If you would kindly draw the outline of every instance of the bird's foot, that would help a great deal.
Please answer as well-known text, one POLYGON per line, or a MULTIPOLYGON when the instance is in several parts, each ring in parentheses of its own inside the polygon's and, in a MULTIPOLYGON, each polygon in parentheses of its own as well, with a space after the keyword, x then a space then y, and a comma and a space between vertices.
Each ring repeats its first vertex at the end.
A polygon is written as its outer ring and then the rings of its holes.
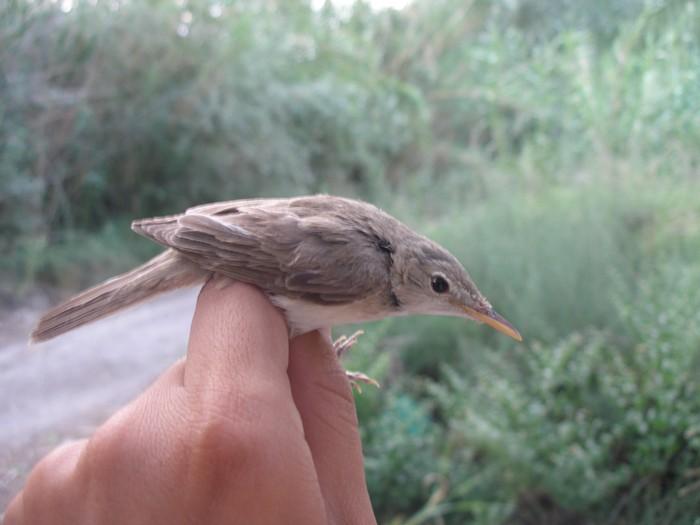
POLYGON ((345 373, 351 385, 358 393, 362 394, 362 389, 360 383, 371 385, 377 388, 381 387, 377 381, 363 373, 359 372, 354 372, 346 370, 345 373))
POLYGON ((343 335, 341 336, 333 342, 333 348, 336 353, 337 357, 340 358, 355 344, 360 336, 364 334, 364 331, 358 330, 350 336, 343 335))
MULTIPOLYGON (((338 358, 342 357, 357 341, 359 337, 365 333, 361 330, 358 330, 349 337, 344 335, 339 338, 332 344, 338 358)), ((351 386, 360 393, 362 392, 360 384, 361 383, 372 385, 378 388, 381 386, 377 381, 363 373, 359 372, 346 371, 346 376, 350 382, 351 386)))

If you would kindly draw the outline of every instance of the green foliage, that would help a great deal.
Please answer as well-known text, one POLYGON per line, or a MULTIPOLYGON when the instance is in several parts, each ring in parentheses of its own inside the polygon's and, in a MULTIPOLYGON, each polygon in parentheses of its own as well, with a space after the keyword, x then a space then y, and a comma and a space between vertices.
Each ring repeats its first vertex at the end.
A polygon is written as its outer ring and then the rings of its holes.
POLYGON ((429 483, 430 475, 436 467, 434 460, 440 435, 440 428, 434 425, 426 407, 408 394, 393 390, 385 393, 385 400, 381 409, 363 430, 363 448, 365 460, 367 482, 378 519, 409 513, 422 505, 429 495, 429 483))
POLYGON ((304 3, 296 2, 277 8, 264 2, 241 2, 224 8, 219 16, 204 0, 179 7, 169 0, 144 3, 81 3, 68 14, 49 2, 30 8, 15 1, 3 7, 0 16, 15 20, 21 11, 29 11, 22 31, 0 25, 0 38, 8 45, 0 63, 0 174, 4 182, 0 218, 9 250, 21 236, 39 237, 55 245, 63 229, 95 231, 115 217, 131 217, 175 211, 199 202, 263 194, 286 194, 326 190, 368 192, 382 176, 386 163, 414 138, 416 105, 397 82, 386 82, 370 65, 350 34, 331 32, 333 21, 318 16, 304 3))
POLYGON ((700 129, 693 113, 698 94, 699 14, 693 3, 620 0, 591 11, 578 2, 498 2, 418 1, 404 12, 375 12, 360 4, 344 15, 330 7, 315 12, 304 2, 169 2, 77 2, 73 10, 64 14, 56 3, 9 1, 0 6, 0 183, 0 224, 4 248, 11 251, 23 237, 48 248, 61 242, 63 230, 97 231, 116 217, 133 217, 177 211, 196 202, 253 195, 275 195, 323 191, 359 195, 393 206, 397 187, 421 209, 439 202, 477 202, 506 186, 529 190, 545 182, 581 180, 600 170, 612 176, 647 170, 684 177, 699 162, 696 145, 700 129), (444 197, 436 200, 431 190, 438 184, 444 197))
MULTIPOLYGON (((499 311, 521 329, 525 339, 553 343, 573 332, 595 327, 624 335, 630 330, 622 324, 615 300, 634 304, 639 276, 653 272, 661 250, 684 250, 682 257, 700 256, 694 229, 700 215, 692 191, 679 191, 674 185, 648 179, 641 190, 633 184, 599 177, 590 183, 568 188, 543 189, 534 194, 517 191, 460 209, 451 208, 442 218, 423 230, 453 252, 465 263, 476 283, 499 311)), ((515 348, 518 344, 478 325, 437 317, 389 320, 388 337, 402 338, 403 366, 407 372, 438 377, 440 363, 462 361, 466 367, 476 366, 471 361, 472 347, 515 348)))
MULTIPOLYGON (((700 273, 695 269, 700 251, 700 213, 692 184, 681 187, 645 176, 643 186, 601 178, 573 190, 556 187, 533 195, 513 193, 452 214, 433 224, 429 232, 464 260, 479 285, 500 311, 523 330, 529 350, 484 327, 447 318, 433 317, 388 320, 368 332, 383 337, 370 345, 384 360, 389 353, 392 369, 411 378, 427 376, 452 387, 432 387, 430 398, 437 399, 442 409, 436 422, 449 426, 431 472, 449 479, 447 494, 432 510, 459 523, 499 523, 513 516, 545 515, 555 523, 568 523, 590 516, 613 523, 650 522, 662 512, 684 521, 700 501, 693 498, 695 452, 670 460, 679 451, 679 440, 699 423, 695 395, 700 328, 698 324, 700 273), (632 429, 640 414, 668 419, 651 435, 632 429), (681 397, 690 402, 680 415, 675 405, 681 397), (690 490, 688 498, 677 498, 682 490, 690 490)), ((420 378, 406 381, 401 388, 425 398, 420 378)), ((382 405, 371 404, 371 411, 361 410, 363 422, 382 417, 382 405)))
POLYGON ((633 172, 652 162, 656 171, 684 177, 698 158, 691 145, 696 140, 699 128, 692 109, 698 97, 698 11, 694 2, 609 2, 592 9, 582 2, 460 2, 447 0, 417 3, 414 16, 390 17, 391 23, 375 24, 377 41, 390 40, 386 53, 387 69, 407 83, 417 83, 430 109, 431 135, 415 152, 414 161, 443 181, 447 173, 471 182, 463 187, 473 195, 483 196, 484 178, 493 179, 495 170, 511 172, 497 180, 497 187, 541 180, 570 182, 585 177, 588 160, 609 162, 604 172, 633 172), (526 28, 514 22, 521 11, 547 12, 550 17, 526 28), (596 30, 596 24, 582 23, 581 10, 594 16, 619 11, 607 20, 614 28, 596 30), (617 156, 626 159, 624 165, 616 166, 617 156), (541 30, 550 22, 557 30, 541 30))
POLYGON ((700 461, 700 384, 697 380, 700 364, 700 315, 696 307, 700 299, 700 270, 682 269, 672 263, 660 274, 642 282, 635 305, 623 308, 623 317, 633 337, 626 342, 609 333, 591 331, 573 335, 553 345, 536 345, 505 360, 495 355, 485 355, 477 374, 467 377, 447 367, 445 386, 433 385, 433 391, 450 423, 451 440, 461 444, 454 459, 472 463, 475 458, 498 469, 501 485, 513 497, 523 499, 538 497, 552 501, 557 509, 567 509, 595 517, 597 523, 639 523, 641 518, 665 509, 669 523, 691 523, 700 505, 696 468, 700 461))
POLYGON ((367 459, 367 478, 377 512, 383 523, 568 524, 696 524, 700 511, 698 391, 700 217, 699 188, 700 10, 695 2, 630 0, 588 3, 571 0, 417 0, 403 11, 376 11, 361 2, 348 9, 313 9, 306 1, 76 1, 70 13, 61 12, 61 2, 10 0, 0 3, 0 286, 17 291, 40 283, 79 288, 148 257, 158 248, 130 234, 127 223, 135 217, 174 212, 203 201, 258 195, 287 195, 322 191, 364 197, 383 206, 449 248, 466 264, 482 291, 524 333, 526 349, 481 326, 444 318, 394 319, 372 326, 349 356, 349 366, 379 379, 384 389, 367 388, 356 398, 367 459))

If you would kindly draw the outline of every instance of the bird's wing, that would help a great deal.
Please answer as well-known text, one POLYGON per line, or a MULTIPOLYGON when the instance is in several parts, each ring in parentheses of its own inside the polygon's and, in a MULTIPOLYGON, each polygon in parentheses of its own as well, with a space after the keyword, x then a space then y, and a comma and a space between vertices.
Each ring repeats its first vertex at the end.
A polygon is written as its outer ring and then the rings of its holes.
POLYGON ((389 285, 386 256, 376 245, 376 240, 351 224, 343 223, 342 214, 328 212, 334 206, 318 205, 319 200, 255 199, 210 204, 191 208, 181 215, 137 221, 131 226, 135 231, 163 245, 174 249, 201 267, 259 287, 269 292, 302 298, 323 304, 339 304, 351 302, 382 291, 389 285))

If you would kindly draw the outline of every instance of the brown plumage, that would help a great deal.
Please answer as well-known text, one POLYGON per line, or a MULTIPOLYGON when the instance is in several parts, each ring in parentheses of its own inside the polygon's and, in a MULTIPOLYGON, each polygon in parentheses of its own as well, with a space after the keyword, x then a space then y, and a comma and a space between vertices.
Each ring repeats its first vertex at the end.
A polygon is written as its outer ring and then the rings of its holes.
POLYGON ((392 315, 424 313, 469 317, 485 322, 518 339, 520 335, 490 307, 459 262, 446 250, 370 204, 332 196, 319 195, 287 199, 250 199, 208 204, 190 208, 184 214, 134 221, 132 230, 167 247, 166 251, 136 269, 91 288, 50 311, 41 320, 32 334, 32 341, 45 340, 168 290, 200 283, 213 273, 257 286, 265 292, 275 304, 285 311, 292 335, 332 325, 376 319, 392 315), (436 280, 445 281, 447 290, 437 292, 436 280))

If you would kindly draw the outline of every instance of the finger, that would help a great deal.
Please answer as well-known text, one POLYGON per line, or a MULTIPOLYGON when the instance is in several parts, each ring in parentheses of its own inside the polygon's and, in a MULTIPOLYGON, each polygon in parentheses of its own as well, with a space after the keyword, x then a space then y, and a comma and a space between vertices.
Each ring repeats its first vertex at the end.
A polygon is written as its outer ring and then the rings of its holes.
POLYGON ((282 316, 258 289, 239 283, 223 286, 220 282, 210 281, 201 292, 192 324, 184 381, 192 415, 187 483, 183 486, 190 508, 213 509, 234 509, 241 522, 250 523, 286 522, 326 523, 325 510, 311 454, 304 438, 301 420, 293 401, 287 373, 289 350, 287 327, 282 316))
POLYGON ((288 338, 286 324, 280 313, 257 288, 233 281, 228 287, 221 287, 222 278, 213 278, 204 286, 199 296, 192 324, 184 379, 187 388, 228 391, 233 383, 256 381, 262 378, 278 377, 286 372, 288 361, 288 338))
POLYGON ((291 342, 289 372, 293 396, 302 419, 305 435, 311 451, 324 498, 330 517, 344 523, 375 523, 366 485, 358 423, 352 393, 344 371, 336 357, 330 339, 315 331, 296 338, 291 342))
POLYGON ((22 496, 23 516, 27 523, 39 525, 51 523, 53 525, 79 523, 79 516, 84 495, 82 486, 76 482, 75 476, 76 466, 86 445, 86 440, 79 440, 65 443, 55 449, 40 461, 30 474, 22 496))
POLYGON ((23 502, 23 492, 21 492, 15 496, 7 508, 2 523, 4 525, 22 525, 26 522, 24 521, 23 502))

